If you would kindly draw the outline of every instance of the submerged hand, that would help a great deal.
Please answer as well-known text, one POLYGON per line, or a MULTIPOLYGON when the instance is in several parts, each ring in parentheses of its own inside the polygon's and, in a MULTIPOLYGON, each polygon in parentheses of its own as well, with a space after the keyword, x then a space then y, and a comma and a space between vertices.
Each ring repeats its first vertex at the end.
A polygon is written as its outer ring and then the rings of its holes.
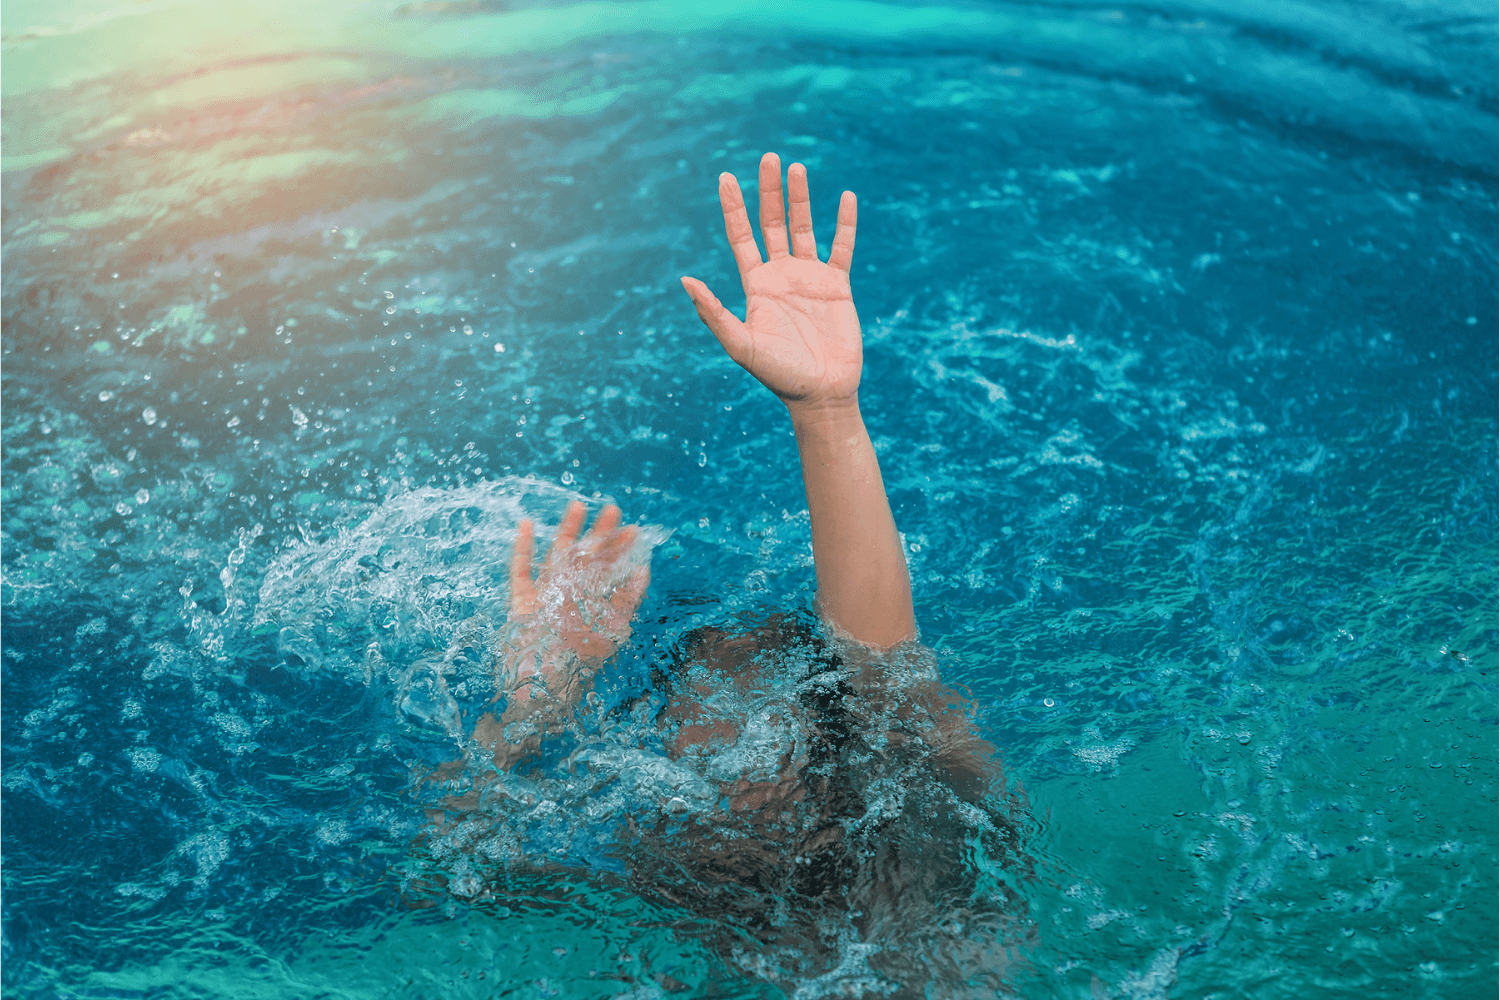
POLYGON ((583 504, 575 501, 568 506, 540 571, 533 581, 534 529, 529 518, 519 524, 510 567, 510 628, 505 636, 505 652, 499 665, 501 694, 511 696, 501 717, 486 712, 476 723, 472 740, 492 754, 495 765, 502 773, 537 750, 552 713, 576 704, 594 664, 612 655, 629 635, 629 623, 649 584, 649 566, 640 566, 626 573, 620 563, 633 546, 640 532, 636 526, 619 527, 621 512, 614 504, 603 507, 588 534, 578 537, 587 513, 583 504), (512 725, 525 722, 529 728, 521 734, 509 733, 512 725))
MULTIPOLYGON (((529 519, 519 524, 510 570, 510 619, 531 619, 533 628, 554 633, 577 658, 605 659, 629 636, 629 623, 649 584, 649 567, 637 567, 621 580, 619 562, 633 547, 640 530, 631 524, 620 528, 621 511, 611 504, 601 510, 588 534, 578 537, 587 512, 583 504, 575 501, 568 506, 535 582, 532 578, 533 526, 529 519)), ((521 666, 520 674, 548 671, 545 663, 521 666)))
POLYGON ((845 191, 840 201, 836 233, 827 263, 819 261, 813 231, 805 167, 795 163, 789 169, 790 242, 783 206, 780 160, 774 153, 766 153, 760 164, 760 222, 768 260, 760 257, 736 177, 721 173, 719 191, 728 239, 735 256, 748 306, 743 323, 725 308, 702 281, 687 276, 681 280, 699 315, 732 358, 792 408, 837 405, 855 400, 862 370, 861 332, 850 289, 849 272, 855 240, 857 208, 854 193, 845 191))

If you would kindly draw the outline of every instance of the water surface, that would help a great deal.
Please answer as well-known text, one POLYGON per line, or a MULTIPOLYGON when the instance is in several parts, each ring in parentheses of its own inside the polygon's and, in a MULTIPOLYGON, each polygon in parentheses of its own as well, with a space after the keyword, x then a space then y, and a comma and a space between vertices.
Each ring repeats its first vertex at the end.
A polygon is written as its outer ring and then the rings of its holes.
POLYGON ((253 12, 197 3, 7 5, 4 85, 4 987, 15 996, 394 996, 825 995, 880 986, 853 938, 842 965, 789 981, 725 950, 713 917, 625 884, 609 863, 622 818, 660 805, 650 743, 615 768, 617 798, 553 784, 506 828, 527 834, 518 861, 432 839, 424 810, 440 794, 421 782, 493 692, 463 630, 502 623, 509 534, 521 512, 552 519, 573 494, 656 526, 652 587, 631 643, 600 691, 616 703, 650 689, 652 666, 690 630, 808 609, 812 585, 807 518, 785 415, 700 327, 676 281, 689 272, 738 304, 713 178, 732 169, 749 190, 763 150, 807 164, 824 245, 842 188, 862 197, 853 287, 866 335, 865 410, 909 554, 920 625, 945 678, 973 692, 979 725, 1026 798, 1025 867, 967 852, 976 895, 1005 883, 1016 922, 930 929, 931 958, 992 947, 997 980, 934 971, 932 996, 1485 996, 1494 990, 1496 901, 1496 42, 1493 9, 1469 4, 1231 4, 1194 0, 1161 4, 259 4, 253 12))

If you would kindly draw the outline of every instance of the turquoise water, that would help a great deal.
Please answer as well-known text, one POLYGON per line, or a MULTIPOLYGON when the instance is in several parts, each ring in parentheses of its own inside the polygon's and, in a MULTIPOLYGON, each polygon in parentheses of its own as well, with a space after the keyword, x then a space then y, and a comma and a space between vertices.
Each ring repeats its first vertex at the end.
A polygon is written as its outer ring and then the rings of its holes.
MULTIPOLYGON (((1228 4, 1197 0, 1149 5, 506 3, 6 5, 4 35, 3 986, 14 997, 816 996, 1231 997, 1494 996, 1496 971, 1496 39, 1493 7, 1462 3, 1228 4), (862 198, 853 287, 867 342, 862 402, 908 550, 919 624, 944 679, 971 692, 978 730, 998 747, 1007 793, 975 806, 899 775, 859 772, 937 888, 900 908, 900 932, 869 941, 858 919, 788 898, 758 926, 673 850, 711 810, 713 767, 752 768, 755 746, 717 762, 671 763, 640 714, 694 628, 753 629, 812 606, 808 523, 786 418, 700 327, 676 280, 690 272, 737 305, 713 178, 731 169, 749 190, 763 150, 806 163, 824 243, 842 188, 862 198), (484 639, 503 621, 509 540, 523 512, 553 523, 569 497, 616 502, 647 531, 654 579, 630 643, 536 774, 514 775, 481 811, 438 829, 430 818, 464 778, 433 776, 494 692, 484 639)), ((793 705, 809 668, 794 656, 768 680, 769 697, 793 705)))

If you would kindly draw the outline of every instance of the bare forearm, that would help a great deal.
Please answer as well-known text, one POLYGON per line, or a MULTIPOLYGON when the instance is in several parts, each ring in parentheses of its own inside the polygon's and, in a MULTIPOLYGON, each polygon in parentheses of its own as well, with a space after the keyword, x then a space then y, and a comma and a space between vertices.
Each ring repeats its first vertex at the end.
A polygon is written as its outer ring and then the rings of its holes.
POLYGON ((855 398, 841 404, 810 406, 788 403, 797 439, 811 521, 820 608, 824 616, 836 627, 864 645, 887 649, 914 636, 915 628, 908 571, 874 451, 855 398))

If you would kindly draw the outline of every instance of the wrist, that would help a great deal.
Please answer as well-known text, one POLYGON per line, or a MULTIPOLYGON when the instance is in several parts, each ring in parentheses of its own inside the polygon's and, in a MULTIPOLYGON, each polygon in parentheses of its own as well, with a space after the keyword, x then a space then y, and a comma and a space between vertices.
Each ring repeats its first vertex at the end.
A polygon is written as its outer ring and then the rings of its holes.
POLYGON ((782 400, 799 435, 805 431, 823 428, 842 429, 857 425, 862 427, 862 418, 857 393, 847 397, 834 400, 782 400))

